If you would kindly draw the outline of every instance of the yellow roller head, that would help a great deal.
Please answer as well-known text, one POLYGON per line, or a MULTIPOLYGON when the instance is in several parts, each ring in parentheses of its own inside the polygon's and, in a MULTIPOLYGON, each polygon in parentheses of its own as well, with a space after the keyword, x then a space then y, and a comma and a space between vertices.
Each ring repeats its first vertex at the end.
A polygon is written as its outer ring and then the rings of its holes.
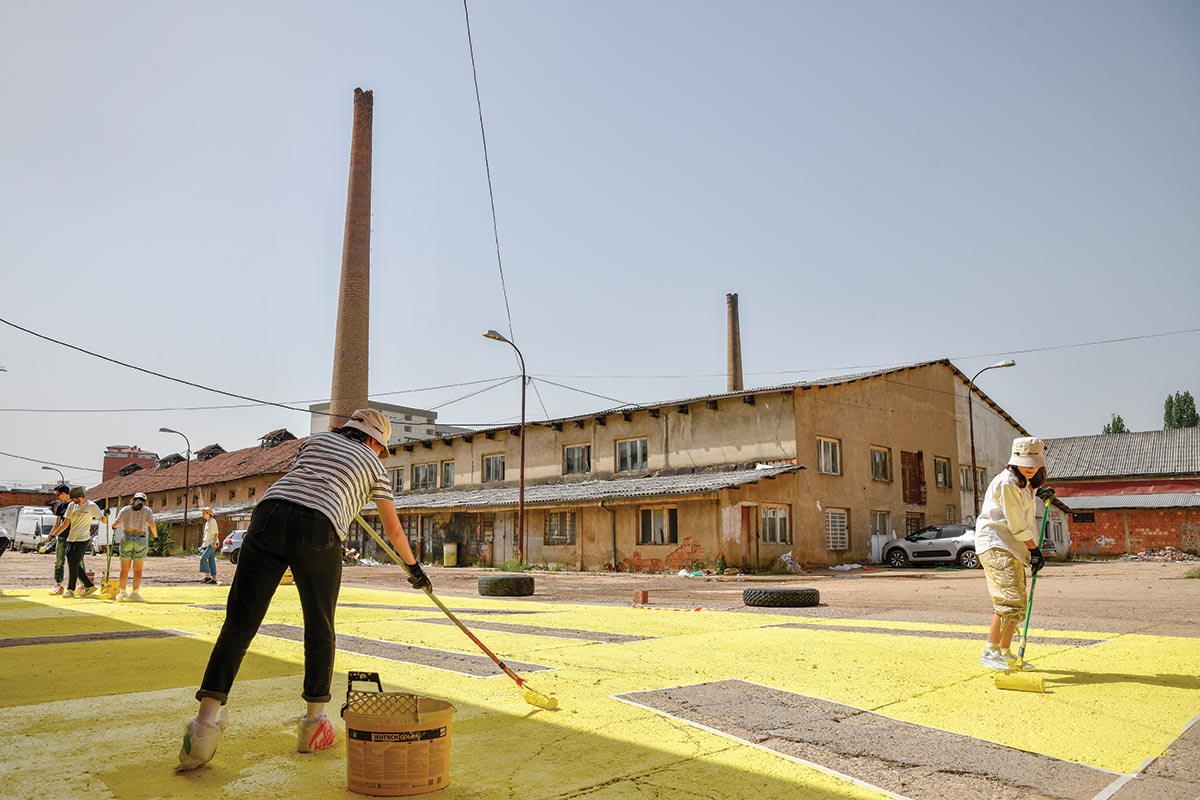
POLYGON ((1045 682, 1043 676, 1029 673, 1015 672, 1002 672, 995 675, 995 688, 1002 689, 1041 693, 1045 693, 1045 682))
POLYGON ((524 697, 525 701, 530 704, 548 710, 555 710, 558 706, 558 702, 556 698, 544 695, 538 692, 531 690, 527 690, 524 697))

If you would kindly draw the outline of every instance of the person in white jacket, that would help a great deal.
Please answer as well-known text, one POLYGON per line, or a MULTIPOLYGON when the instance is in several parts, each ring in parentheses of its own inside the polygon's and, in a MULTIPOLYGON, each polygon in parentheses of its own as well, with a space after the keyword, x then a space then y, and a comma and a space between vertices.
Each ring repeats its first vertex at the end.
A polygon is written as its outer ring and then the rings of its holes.
POLYGON ((1037 540, 1035 491, 1044 483, 1046 476, 1043 441, 1033 437, 1020 437, 1013 441, 1011 454, 1007 467, 992 480, 987 490, 976 523, 976 551, 984 571, 994 609, 986 647, 979 661, 984 666, 998 671, 1033 667, 1010 652, 1011 642, 1017 627, 1025 618, 1027 601, 1026 566, 1036 575, 1045 562, 1037 540))

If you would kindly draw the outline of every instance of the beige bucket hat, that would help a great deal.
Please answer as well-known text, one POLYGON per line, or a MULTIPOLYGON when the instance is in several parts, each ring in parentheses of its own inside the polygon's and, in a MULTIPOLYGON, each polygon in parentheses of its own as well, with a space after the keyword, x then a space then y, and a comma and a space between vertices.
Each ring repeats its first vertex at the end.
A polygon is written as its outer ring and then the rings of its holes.
POLYGON ((1020 437, 1013 440, 1011 454, 1008 464, 1018 466, 1045 468, 1046 464, 1044 457, 1045 445, 1044 441, 1035 437, 1020 437))
POLYGON ((344 423, 344 427, 352 428, 361 431, 386 447, 391 439, 391 423, 383 414, 373 409, 368 408, 354 411, 348 420, 344 423))

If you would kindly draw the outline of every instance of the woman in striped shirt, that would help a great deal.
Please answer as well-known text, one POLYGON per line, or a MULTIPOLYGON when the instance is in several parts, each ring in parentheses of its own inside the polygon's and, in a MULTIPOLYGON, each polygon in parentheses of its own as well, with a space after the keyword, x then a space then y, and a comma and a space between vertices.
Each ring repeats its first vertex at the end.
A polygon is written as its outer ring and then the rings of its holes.
POLYGON ((386 535, 408 566, 410 585, 421 590, 431 585, 416 560, 400 524, 381 458, 386 454, 391 432, 390 422, 374 409, 356 410, 342 427, 310 436, 301 446, 293 469, 269 488, 253 512, 227 602, 227 615, 196 696, 201 703, 197 717, 188 723, 179 755, 180 769, 194 769, 211 760, 227 720, 222 709, 249 644, 257 632, 284 571, 290 566, 300 598, 304 623, 305 672, 302 697, 308 705, 297 729, 297 752, 324 750, 334 744, 336 734, 324 711, 330 695, 335 647, 334 617, 342 571, 342 542, 354 517, 370 499, 374 501, 386 535))

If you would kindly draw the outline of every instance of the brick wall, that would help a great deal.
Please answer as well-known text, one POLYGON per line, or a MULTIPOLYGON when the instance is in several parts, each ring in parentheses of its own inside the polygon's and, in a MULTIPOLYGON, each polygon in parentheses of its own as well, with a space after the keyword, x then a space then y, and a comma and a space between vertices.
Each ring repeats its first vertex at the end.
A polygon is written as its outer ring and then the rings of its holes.
POLYGON ((1162 549, 1168 546, 1195 553, 1198 546, 1197 540, 1200 535, 1200 509, 1153 509, 1095 510, 1093 522, 1072 521, 1070 525, 1071 553, 1079 555, 1117 555, 1128 552, 1132 553, 1152 549, 1162 549), (1128 522, 1128 538, 1126 532, 1126 518, 1128 522))
POLYGON ((45 506, 53 497, 49 493, 17 490, 8 490, 0 492, 0 507, 5 507, 22 505, 39 506, 45 506))

